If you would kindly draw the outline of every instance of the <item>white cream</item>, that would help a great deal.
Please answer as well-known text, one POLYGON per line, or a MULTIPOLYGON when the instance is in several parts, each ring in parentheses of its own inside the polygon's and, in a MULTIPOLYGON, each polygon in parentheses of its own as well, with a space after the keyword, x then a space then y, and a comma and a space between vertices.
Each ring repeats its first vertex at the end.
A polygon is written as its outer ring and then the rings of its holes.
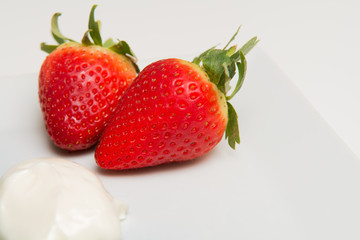
POLYGON ((35 159, 23 162, 6 172, 0 179, 0 239, 9 240, 104 240, 117 240, 121 239, 120 221, 125 215, 126 207, 110 195, 104 188, 98 177, 85 168, 68 160, 56 159, 35 159))

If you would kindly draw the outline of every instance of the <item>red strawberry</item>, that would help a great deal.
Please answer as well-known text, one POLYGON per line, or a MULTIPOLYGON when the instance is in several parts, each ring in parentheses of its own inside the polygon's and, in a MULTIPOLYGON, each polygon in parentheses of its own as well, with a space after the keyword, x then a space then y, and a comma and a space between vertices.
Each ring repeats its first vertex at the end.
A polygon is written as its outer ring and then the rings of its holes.
POLYGON ((105 130, 95 153, 95 157, 99 166, 106 169, 127 169, 153 166, 170 162, 190 160, 199 157, 214 148, 220 142, 225 131, 231 148, 235 148, 235 144, 240 142, 236 112, 228 101, 239 91, 245 76, 246 62, 244 55, 254 47, 257 42, 256 37, 247 42, 240 50, 236 51, 236 46, 226 49, 227 45, 236 37, 237 32, 223 50, 210 49, 194 59, 193 63, 178 59, 166 59, 155 62, 146 67, 138 76, 122 97, 110 123, 105 130), (238 71, 239 79, 232 94, 227 95, 228 83, 235 74, 236 67, 238 71))
POLYGON ((89 148, 97 142, 124 91, 128 88, 137 75, 138 69, 135 63, 135 58, 131 50, 126 42, 120 41, 115 44, 110 38, 103 45, 99 31, 99 22, 94 22, 94 13, 96 6, 95 4, 91 10, 89 21, 89 30, 85 33, 82 43, 77 43, 61 34, 58 28, 57 18, 61 15, 56 12, 52 18, 52 34, 60 46, 42 44, 41 49, 49 53, 42 65, 39 76, 39 99, 44 118, 46 129, 51 139, 58 147, 69 150, 77 150, 89 148), (89 32, 93 42, 88 37, 89 32))

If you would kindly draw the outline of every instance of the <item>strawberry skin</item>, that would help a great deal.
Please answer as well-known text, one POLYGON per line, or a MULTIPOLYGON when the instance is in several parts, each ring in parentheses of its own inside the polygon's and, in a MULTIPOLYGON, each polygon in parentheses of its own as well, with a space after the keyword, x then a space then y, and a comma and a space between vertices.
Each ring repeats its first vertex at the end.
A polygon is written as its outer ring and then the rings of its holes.
POLYGON ((67 43, 62 45, 52 52, 46 59, 42 65, 39 76, 39 98, 47 132, 54 143, 61 148, 71 150, 76 150, 89 148, 97 142, 109 118, 113 112, 122 94, 136 76, 136 72, 130 61, 125 56, 117 54, 107 49, 97 46, 83 46, 77 43, 67 43))
POLYGON ((99 21, 94 20, 94 12, 97 5, 93 5, 90 13, 88 29, 85 33, 81 43, 77 43, 61 34, 58 25, 58 18, 61 14, 56 12, 51 19, 51 32, 58 45, 41 44, 41 49, 49 54, 41 66, 38 80, 39 84, 38 88, 39 100, 44 119, 45 126, 50 138, 58 147, 68 150, 79 150, 88 148, 97 143, 102 133, 117 105, 118 101, 123 93, 130 85, 138 73, 135 56, 125 41, 115 43, 111 38, 103 43, 99 31, 99 21))
POLYGON ((154 63, 146 67, 138 76, 120 100, 114 117, 106 129, 96 150, 95 157, 99 166, 106 169, 126 169, 152 166, 174 161, 183 161, 196 158, 211 150, 221 140, 227 124, 227 107, 225 97, 209 79, 207 75, 196 64, 177 59, 166 59, 154 63))
POLYGON ((238 50, 236 46, 226 48, 238 33, 239 29, 223 49, 211 48, 194 59, 192 63, 175 58, 162 60, 153 63, 146 67, 137 77, 121 98, 113 116, 105 130, 95 151, 95 160, 100 167, 106 169, 130 169, 154 166, 167 163, 184 161, 200 157, 215 147, 221 140, 224 134, 230 146, 235 149, 235 143, 240 143, 237 114, 235 110, 229 101, 240 89, 244 80, 247 65, 245 56, 258 42, 256 37, 252 38, 238 50), (228 95, 231 80, 235 75, 237 69, 238 79, 233 91, 228 95))

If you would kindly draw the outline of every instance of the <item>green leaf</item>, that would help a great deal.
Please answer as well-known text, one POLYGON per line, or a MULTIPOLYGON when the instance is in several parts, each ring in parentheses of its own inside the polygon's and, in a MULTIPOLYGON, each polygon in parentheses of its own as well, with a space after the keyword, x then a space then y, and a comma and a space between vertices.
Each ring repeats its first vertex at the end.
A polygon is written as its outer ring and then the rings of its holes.
MULTIPOLYGON (((209 77, 211 82, 213 82, 221 92, 225 95, 227 100, 232 99, 242 87, 245 77, 247 68, 247 64, 245 56, 259 41, 256 36, 248 41, 238 50, 236 46, 228 47, 235 38, 240 30, 241 25, 223 49, 217 49, 214 47, 201 54, 192 61, 201 67, 209 77), (232 79, 236 74, 238 71, 238 77, 236 85, 230 96, 226 94, 230 89, 230 83, 232 79)), ((228 122, 225 133, 225 137, 232 148, 235 149, 236 143, 240 143, 239 129, 238 124, 238 118, 235 110, 231 104, 227 101, 228 111, 228 122)))
POLYGON ((241 25, 240 25, 235 33, 229 41, 225 46, 223 49, 224 51, 226 49, 235 38, 237 35, 241 27, 241 25))
POLYGON ((219 83, 218 81, 217 86, 218 90, 219 90, 225 95, 226 95, 227 87, 228 86, 227 81, 227 77, 225 73, 225 71, 220 78, 219 83))
POLYGON ((199 65, 200 65, 201 62, 203 57, 209 53, 207 52, 209 52, 214 49, 215 49, 215 46, 207 50, 197 57, 196 56, 192 62, 193 63, 199 65))
POLYGON ((237 61, 232 60, 231 64, 227 66, 229 73, 229 80, 230 82, 232 78, 233 78, 236 73, 236 63, 237 61))
POLYGON ((240 50, 237 51, 229 57, 231 58, 234 62, 237 62, 241 60, 240 55, 240 50))
POLYGON ((195 57, 192 62, 193 63, 197 65, 199 65, 201 63, 201 59, 199 57, 195 57))
POLYGON ((120 39, 118 43, 113 45, 114 46, 109 47, 109 49, 119 54, 127 56, 130 59, 132 63, 135 68, 136 72, 139 73, 140 71, 140 70, 136 63, 137 61, 137 59, 135 55, 128 44, 124 41, 120 41, 120 39))
POLYGON ((204 69, 209 76, 210 80, 215 84, 216 84, 217 86, 220 81, 220 79, 224 72, 224 69, 223 64, 227 65, 231 64, 231 59, 227 56, 226 51, 217 49, 214 49, 210 51, 205 55, 201 57, 201 58, 203 65, 202 65, 204 69))
POLYGON ((226 50, 226 52, 227 56, 231 57, 236 51, 237 47, 236 45, 234 46, 233 46, 226 50))
POLYGON ((90 35, 93 40, 93 41, 95 44, 96 45, 102 46, 102 41, 100 33, 100 22, 98 21, 95 22, 95 20, 94 13, 97 6, 98 5, 93 5, 93 6, 90 13, 88 27, 90 35))
POLYGON ((68 38, 61 34, 60 29, 59 31, 58 21, 58 17, 61 16, 61 13, 56 13, 52 16, 51 23, 51 32, 54 38, 58 44, 61 44, 65 42, 66 41, 73 41, 73 40, 68 38))
POLYGON ((255 47, 255 45, 260 41, 256 38, 258 37, 254 37, 247 42, 240 48, 241 52, 245 55, 254 47, 255 47))
POLYGON ((48 45, 43 42, 40 46, 41 50, 49 54, 53 51, 59 46, 57 45, 48 45))
POLYGON ((120 41, 119 39, 118 43, 117 43, 110 47, 108 48, 119 54, 132 56, 133 58, 137 59, 135 55, 128 44, 124 41, 120 41))
POLYGON ((230 83, 231 79, 230 75, 231 75, 229 70, 229 66, 224 63, 223 65, 224 71, 222 78, 225 80, 223 80, 224 82, 224 91, 221 91, 227 93, 231 88, 230 83))
POLYGON ((93 44, 90 39, 89 36, 89 34, 90 30, 87 30, 84 35, 81 42, 82 42, 83 45, 88 46, 93 45, 93 44))
POLYGON ((230 96, 227 96, 227 100, 229 100, 233 98, 235 96, 242 86, 245 78, 247 67, 247 63, 244 55, 241 50, 239 51, 240 55, 241 62, 236 62, 236 64, 238 71, 238 79, 237 83, 233 92, 230 96))
POLYGON ((106 40, 103 44, 104 47, 107 48, 108 48, 114 45, 115 43, 112 38, 110 38, 106 40))
POLYGON ((225 139, 227 139, 229 144, 231 147, 231 148, 235 149, 235 147, 236 143, 240 144, 240 139, 238 123, 238 117, 236 112, 233 106, 228 102, 227 101, 228 111, 228 121, 225 133, 225 139))

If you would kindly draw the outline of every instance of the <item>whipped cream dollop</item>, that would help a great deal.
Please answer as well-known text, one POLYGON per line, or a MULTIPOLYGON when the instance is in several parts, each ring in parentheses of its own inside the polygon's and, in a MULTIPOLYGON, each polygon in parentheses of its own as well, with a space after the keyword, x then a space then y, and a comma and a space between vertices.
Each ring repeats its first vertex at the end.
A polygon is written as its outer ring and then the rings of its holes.
POLYGON ((69 160, 57 159, 34 159, 23 162, 9 170, 0 178, 0 239, 9 240, 115 240, 121 239, 120 220, 125 217, 126 207, 107 192, 97 176, 85 168, 69 160))

